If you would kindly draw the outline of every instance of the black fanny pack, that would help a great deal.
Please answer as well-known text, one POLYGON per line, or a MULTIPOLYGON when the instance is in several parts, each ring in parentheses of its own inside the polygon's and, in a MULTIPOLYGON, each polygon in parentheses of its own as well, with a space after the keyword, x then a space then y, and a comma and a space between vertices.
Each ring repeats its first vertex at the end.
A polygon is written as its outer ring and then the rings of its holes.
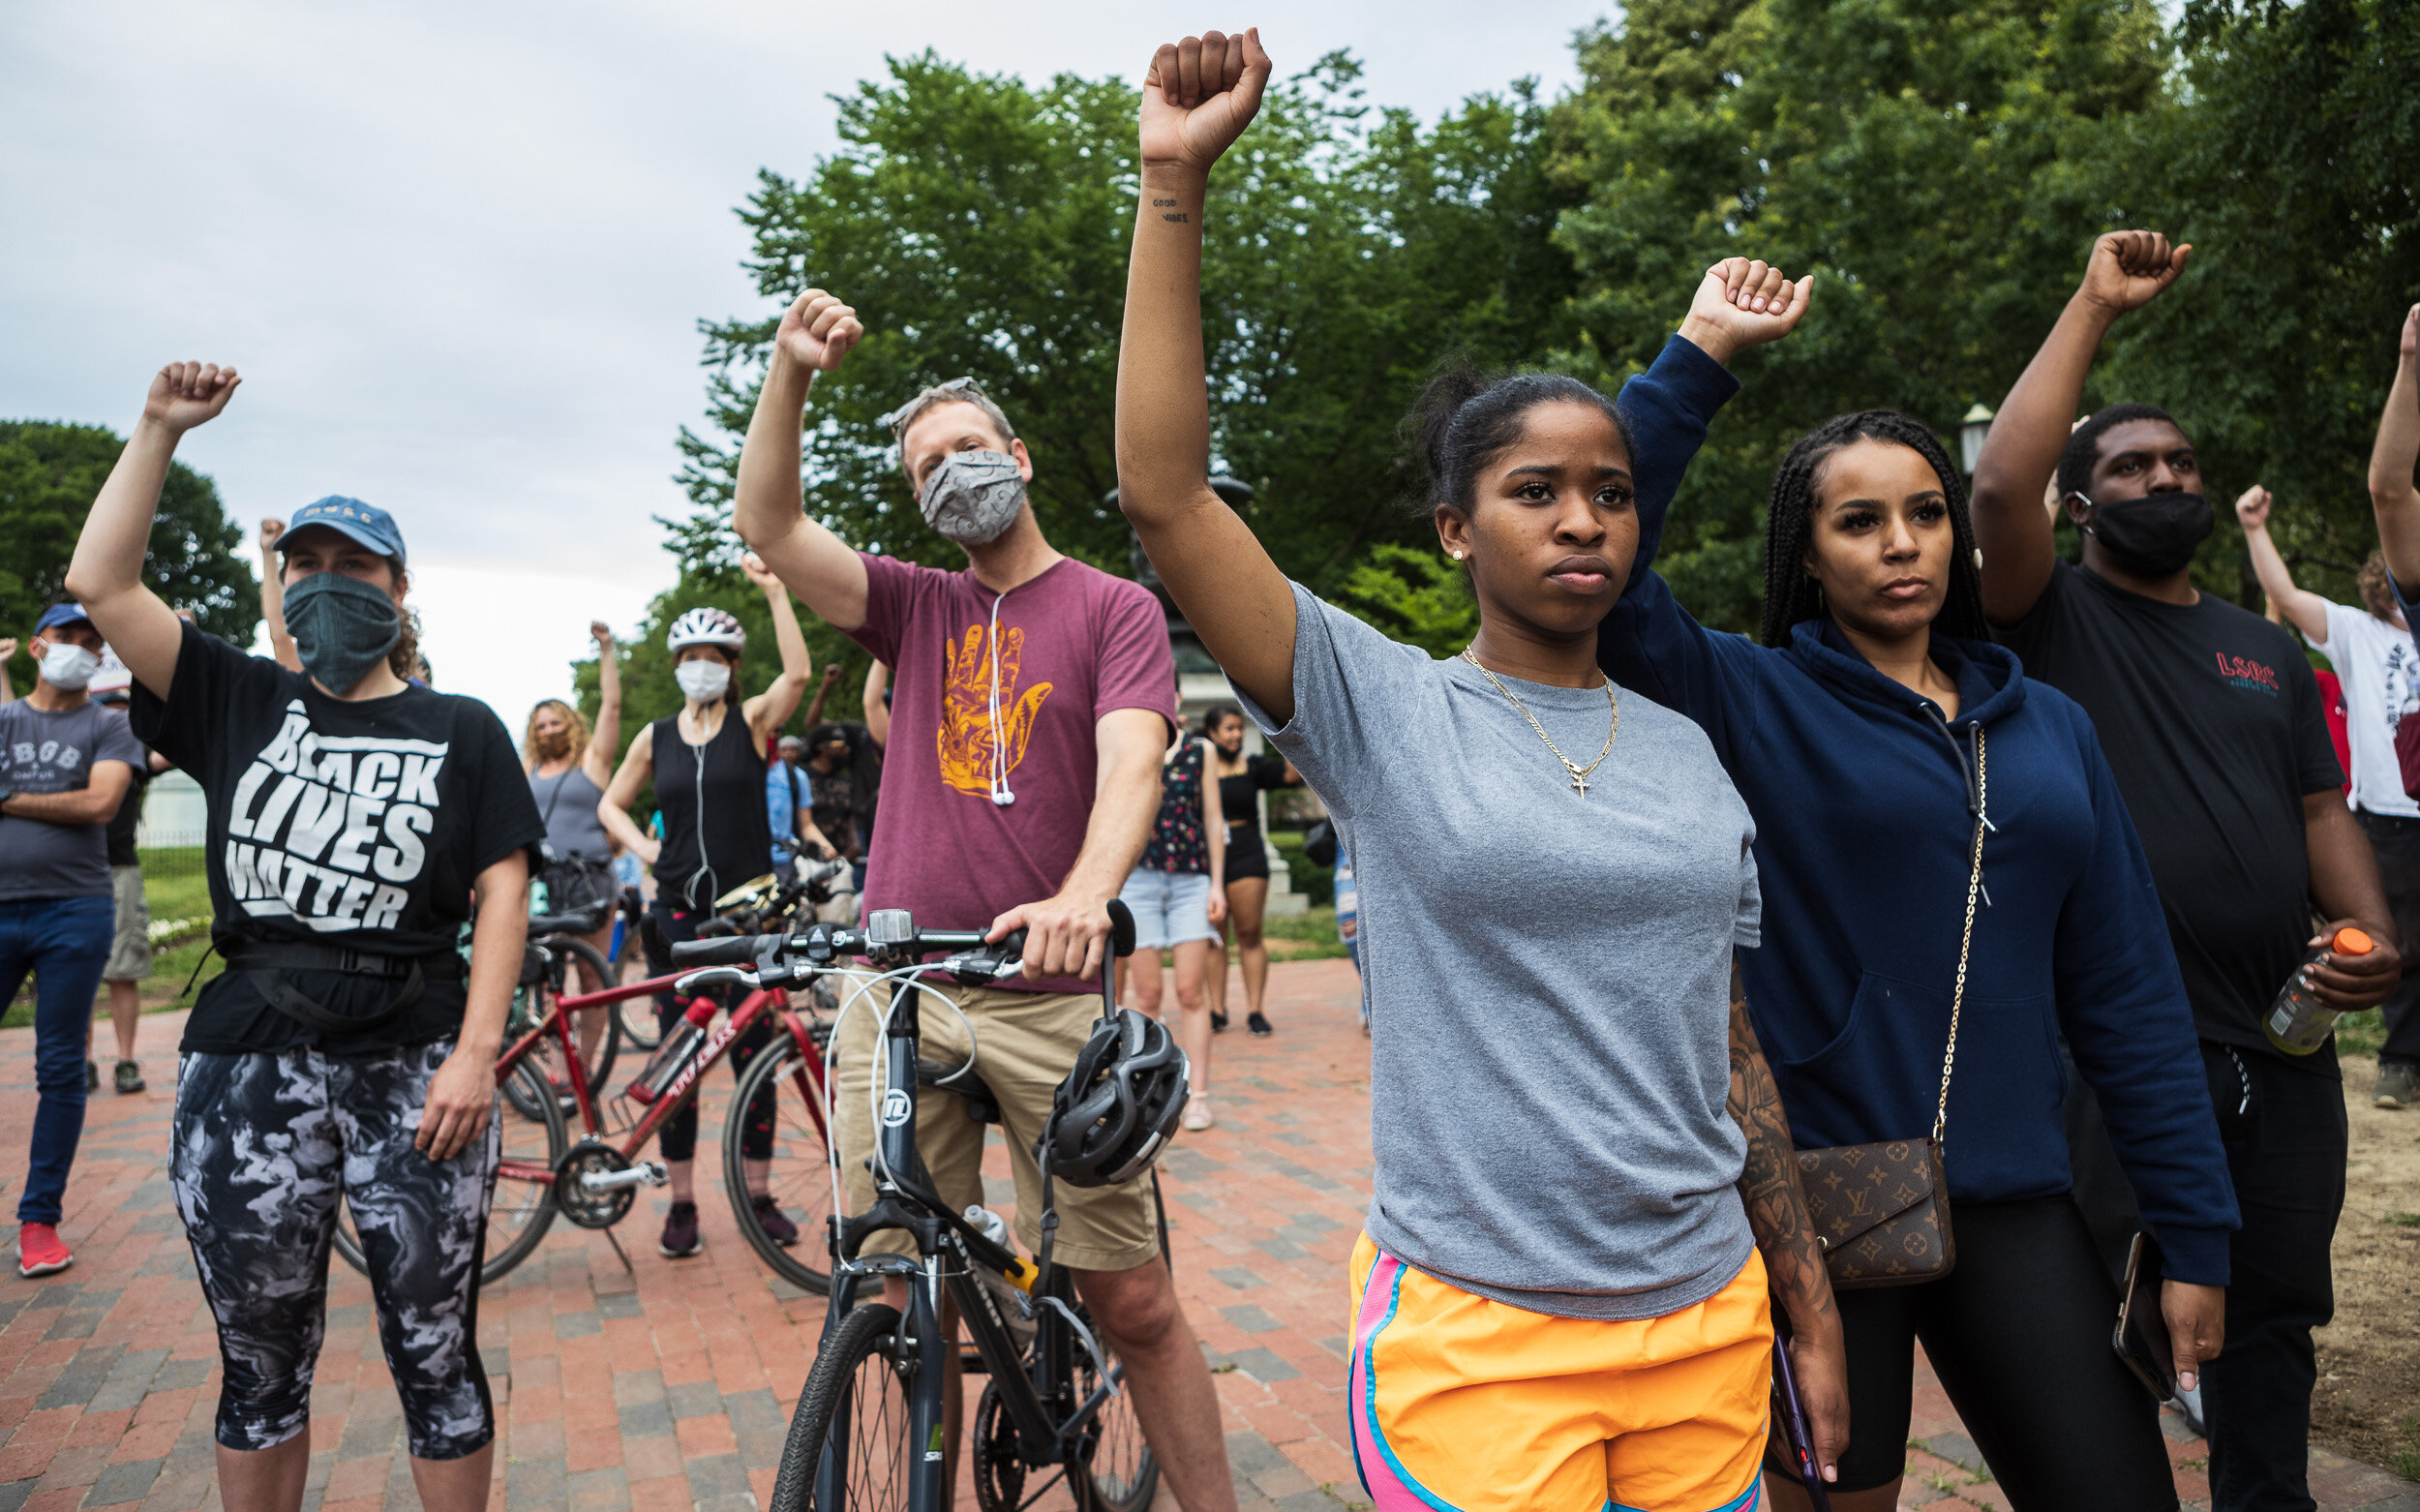
POLYGON ((392 1021, 420 1003, 430 979, 452 981, 465 977, 465 964, 459 953, 448 951, 414 956, 375 955, 344 948, 301 943, 248 943, 227 955, 228 969, 246 972, 268 1005, 307 1027, 329 1034, 354 1034, 375 1030, 392 1021), (401 982, 397 994, 382 1010, 365 1016, 333 1013, 295 990, 284 974, 294 971, 327 971, 401 982))

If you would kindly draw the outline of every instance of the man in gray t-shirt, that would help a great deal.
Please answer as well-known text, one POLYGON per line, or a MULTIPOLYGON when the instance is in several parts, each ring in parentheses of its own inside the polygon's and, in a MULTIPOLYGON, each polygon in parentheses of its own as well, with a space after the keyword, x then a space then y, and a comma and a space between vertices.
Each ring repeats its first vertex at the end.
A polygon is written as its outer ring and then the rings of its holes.
POLYGON ((114 908, 106 832, 144 757, 125 715, 92 702, 86 689, 104 648, 101 637, 79 606, 63 602, 41 616, 30 648, 41 672, 27 698, 0 706, 0 1005, 14 1000, 29 973, 36 982, 37 1080, 39 1095, 27 1178, 18 1207, 20 1273, 31 1276, 64 1269, 73 1259, 55 1232, 84 1115, 88 1038, 94 1001, 113 938, 114 908))
POLYGON ((1526 715, 1477 667, 1398 644, 1297 587, 1293 720, 1279 729, 1247 698, 1247 707, 1329 807, 1359 879, 1359 962, 1375 1035, 1372 1088, 1375 1180, 1366 1231, 1379 1249, 1461 1289, 1542 1314, 1603 1319, 1655 1318, 1713 1297, 1742 1270, 1755 1243, 1738 1192, 1747 1141, 1728 1110, 1731 953, 1758 943, 1759 905, 1750 816, 1698 726, 1646 698, 1620 695, 1618 733, 1581 795, 1528 719, 1533 716, 1560 749, 1585 759, 1608 739, 1610 690, 1517 685, 1526 715))

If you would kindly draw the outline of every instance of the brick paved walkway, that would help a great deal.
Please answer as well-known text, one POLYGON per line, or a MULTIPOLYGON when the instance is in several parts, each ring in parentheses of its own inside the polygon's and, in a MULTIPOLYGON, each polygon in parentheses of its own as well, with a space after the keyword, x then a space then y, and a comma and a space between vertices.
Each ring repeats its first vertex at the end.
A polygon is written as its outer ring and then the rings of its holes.
MULTIPOLYGON (((636 1269, 627 1272, 603 1238, 558 1224, 541 1252, 485 1296, 479 1332, 505 1429, 492 1507, 650 1512, 762 1506, 821 1323, 822 1302, 771 1282, 711 1192, 703 1205, 707 1254, 680 1263, 656 1257, 647 1201, 620 1229, 636 1269)), ((1361 1503, 1343 1410, 1346 1307, 1341 1277, 1369 1194, 1366 1056, 1351 1008, 1358 987, 1346 961, 1280 965, 1271 979, 1272 1040, 1230 1033, 1217 1041, 1219 1128, 1188 1137, 1164 1163, 1180 1287, 1213 1363, 1244 1506, 1295 1512, 1361 1503)), ((36 1283, 0 1273, 0 1512, 138 1504, 147 1512, 217 1510, 211 1430, 219 1376, 215 1342, 163 1175, 177 1014, 143 1021, 149 1095, 95 1098, 63 1227, 79 1259, 71 1271, 36 1283)), ((309 1508, 360 1512, 418 1506, 399 1442, 400 1409, 378 1345, 366 1283, 339 1262, 332 1276, 327 1338, 315 1389, 309 1508)), ((1904 1506, 2006 1506, 1928 1374, 1922 1375, 1904 1506)), ((2330 1456, 2314 1455, 2314 1489, 2329 1509, 2420 1510, 2411 1483, 2330 1456)), ((0 1032, 0 1149, 23 1152, 33 1108, 31 1030, 0 1032)), ((2204 1498, 2199 1442, 2173 1442, 2181 1494, 2204 1498)), ((995 1144, 986 1162, 996 1206, 1007 1204, 1006 1152, 995 1144)), ((727 1079, 711 1087, 702 1145, 711 1151, 727 1079)), ((1 1170, 12 1206, 22 1168, 1 1170)))

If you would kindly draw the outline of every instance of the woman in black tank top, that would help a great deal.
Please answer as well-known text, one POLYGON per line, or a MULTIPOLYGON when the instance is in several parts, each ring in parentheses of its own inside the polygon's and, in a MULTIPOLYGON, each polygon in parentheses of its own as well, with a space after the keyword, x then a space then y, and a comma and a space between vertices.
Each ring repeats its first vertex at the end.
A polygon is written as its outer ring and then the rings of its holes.
MULTIPOLYGON (((693 608, 675 620, 667 639, 685 699, 680 713, 653 722, 635 736, 597 810, 609 833, 651 866, 658 886, 646 935, 650 974, 670 972, 670 945, 696 937, 718 896, 770 871, 771 836, 765 796, 767 745, 800 704, 809 678, 809 658, 798 620, 784 587, 752 553, 742 558, 741 568, 769 599, 782 665, 779 677, 757 696, 740 701, 737 677, 746 637, 737 619, 719 608, 693 608), (643 833, 628 808, 651 777, 664 827, 661 841, 643 833)), ((674 1200, 658 1249, 668 1257, 693 1255, 699 1247, 693 1182, 696 1114, 694 1103, 666 1121, 659 1137, 674 1200)), ((771 1234, 795 1238, 796 1229, 772 1208, 766 1183, 771 1141, 771 1106, 749 1107, 743 1148, 748 1181, 771 1234)), ((735 1077, 770 1036, 769 1023, 733 1043, 735 1077)), ((668 1033, 682 1007, 667 992, 656 999, 659 1019, 668 1033)))
POLYGON ((1244 755, 1245 720, 1238 708, 1222 704, 1204 714, 1201 733, 1211 743, 1215 758, 1212 773, 1218 782, 1225 828, 1225 872, 1226 916, 1222 924, 1221 959, 1213 963, 1210 975, 1211 1024, 1221 1032, 1227 1026, 1225 940, 1230 931, 1241 965, 1248 1011, 1248 1029, 1257 1037, 1274 1032, 1264 1013, 1269 955, 1262 932, 1271 875, 1258 824, 1258 795, 1265 790, 1301 785, 1301 777, 1282 755, 1244 755))

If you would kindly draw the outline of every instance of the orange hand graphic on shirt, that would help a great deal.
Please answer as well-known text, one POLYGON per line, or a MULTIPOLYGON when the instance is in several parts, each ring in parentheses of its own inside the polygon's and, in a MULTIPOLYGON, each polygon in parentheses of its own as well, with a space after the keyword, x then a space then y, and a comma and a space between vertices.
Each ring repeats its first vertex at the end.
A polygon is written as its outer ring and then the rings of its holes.
POLYGON ((940 725, 935 736, 942 780, 958 791, 989 798, 996 770, 1002 775, 1013 771, 1022 760, 1039 710, 1054 688, 1051 682, 1041 682, 1018 692, 1024 633, 1020 627, 1002 630, 998 650, 998 694, 1000 724, 995 729, 991 715, 993 662, 984 624, 970 624, 959 644, 944 645, 947 667, 940 725), (995 748, 1001 758, 995 770, 995 748))

